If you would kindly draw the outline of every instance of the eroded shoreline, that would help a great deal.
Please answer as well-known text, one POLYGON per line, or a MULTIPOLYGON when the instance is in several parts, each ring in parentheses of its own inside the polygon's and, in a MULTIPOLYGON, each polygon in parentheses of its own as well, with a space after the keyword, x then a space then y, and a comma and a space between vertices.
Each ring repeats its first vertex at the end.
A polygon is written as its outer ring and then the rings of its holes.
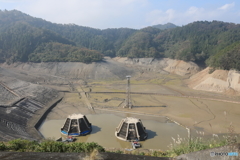
MULTIPOLYGON (((188 88, 185 82, 186 77, 178 76, 164 72, 159 73, 147 72, 144 68, 132 69, 137 71, 131 79, 131 92, 140 92, 144 94, 132 94, 131 98, 134 106, 132 110, 128 110, 130 112, 134 112, 152 114, 159 116, 169 117, 172 120, 184 126, 194 130, 204 132, 204 134, 219 134, 226 133, 230 123, 234 126, 240 126, 239 118, 240 112, 238 109, 238 104, 230 103, 228 102, 239 101, 239 96, 229 96, 222 94, 202 91, 198 91, 188 88), (220 99, 223 101, 216 101, 216 99, 220 99), (162 94, 166 94, 170 96, 160 95, 162 94)), ((119 112, 126 111, 126 110, 119 106, 126 97, 124 94, 115 94, 107 93, 97 94, 93 92, 126 92, 126 80, 124 79, 120 80, 116 78, 103 80, 98 80, 82 78, 74 78, 71 76, 66 78, 66 72, 65 77, 61 77, 61 72, 57 70, 56 74, 54 75, 43 72, 36 73, 27 71, 26 68, 18 69, 14 68, 9 72, 3 71, 16 77, 40 85, 52 88, 59 91, 64 91, 64 95, 62 101, 55 106, 47 115, 47 119, 64 119, 69 115, 73 113, 85 113, 83 114, 93 113, 86 101, 86 99, 95 110, 111 110, 119 112), (88 97, 83 97, 84 94, 88 97)), ((240 128, 235 127, 235 133, 240 133, 240 128)), ((85 73, 87 77, 87 72, 85 73)))

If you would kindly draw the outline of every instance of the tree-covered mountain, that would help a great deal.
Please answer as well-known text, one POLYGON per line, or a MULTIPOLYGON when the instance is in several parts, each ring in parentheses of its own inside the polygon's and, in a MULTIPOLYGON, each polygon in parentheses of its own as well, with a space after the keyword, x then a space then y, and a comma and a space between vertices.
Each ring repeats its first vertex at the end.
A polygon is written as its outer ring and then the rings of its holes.
POLYGON ((28 61, 33 62, 82 62, 86 63, 95 62, 100 60, 103 58, 101 54, 99 54, 99 52, 95 50, 90 50, 85 48, 81 48, 66 44, 64 44, 56 42, 51 42, 47 43, 41 43, 43 44, 37 46, 33 53, 29 54, 28 59, 28 61))
POLYGON ((40 44, 45 43, 51 42, 53 41, 65 44, 73 45, 74 43, 66 39, 59 35, 55 34, 55 33, 48 30, 35 28, 26 23, 22 22, 17 22, 10 25, 5 28, 1 28, 0 33, 0 46, 1 50, 0 51, 1 59, 2 61, 6 60, 11 61, 20 61, 24 62, 28 61, 28 55, 34 51, 40 44))
POLYGON ((94 61, 98 61, 102 60, 103 56, 126 56, 131 58, 140 57, 152 57, 157 58, 162 57, 166 57, 188 61, 192 61, 210 66, 215 68, 230 69, 236 69, 240 70, 240 53, 239 45, 240 43, 240 24, 226 23, 218 21, 200 21, 191 23, 181 27, 177 27, 171 23, 164 25, 158 25, 141 29, 139 30, 126 28, 110 29, 106 29, 102 30, 70 24, 58 24, 49 22, 39 18, 35 18, 16 10, 10 11, 0 11, 0 62, 28 61, 37 62, 60 61, 76 61, 89 63, 94 61))
POLYGON ((14 10, 12 11, 0 11, 0 62, 6 62, 11 63, 17 61, 25 62, 30 61, 38 62, 45 61, 68 61, 89 62, 98 61, 102 60, 103 56, 100 52, 87 49, 83 47, 77 47, 76 42, 66 38, 58 33, 45 27, 37 25, 49 24, 50 27, 52 23, 42 20, 43 19, 34 18, 18 11, 14 10), (50 46, 54 41, 54 44, 58 43, 58 48, 64 48, 68 47, 70 51, 74 51, 74 53, 67 52, 70 54, 80 54, 72 59, 66 54, 58 54, 58 58, 51 56, 53 52, 47 48, 41 50, 46 52, 36 53, 39 49, 40 46, 50 46), (84 50, 84 54, 82 54, 82 50, 84 50), (44 57, 48 54, 48 58, 44 57), (77 60, 76 57, 80 57, 77 60), (78 52, 75 51, 78 50, 78 52))
MULTIPOLYGON (((216 21, 211 22, 203 21, 195 22, 187 25, 183 27, 179 27, 175 29, 169 30, 165 32, 158 35, 155 39, 156 43, 161 44, 164 49, 164 53, 165 57, 169 57, 177 59, 181 59, 187 61, 193 61, 198 63, 202 63, 206 62, 210 66, 218 68, 227 69, 220 63, 215 63, 214 59, 218 59, 217 57, 221 55, 232 54, 238 54, 234 53, 231 46, 235 43, 238 43, 240 40, 240 26, 232 23, 227 23, 216 21)), ((237 68, 233 66, 231 67, 237 69, 237 68)))
POLYGON ((118 51, 116 55, 121 57, 126 56, 132 58, 137 57, 141 58, 146 57, 160 57, 161 49, 161 48, 154 40, 154 39, 161 31, 161 30, 151 27, 146 27, 148 28, 144 28, 136 32, 124 42, 122 46, 118 51))
POLYGON ((24 22, 34 27, 51 31, 57 34, 62 36, 62 37, 71 41, 77 46, 81 48, 87 48, 92 50, 96 50, 107 56, 115 56, 115 54, 120 48, 125 40, 137 30, 133 29, 124 28, 114 29, 107 29, 103 30, 80 26, 73 24, 58 24, 49 22, 39 18, 35 18, 16 10, 12 10, 14 11, 4 11, 0 12, 0 24, 2 19, 4 20, 3 22, 11 25, 11 23, 19 22, 24 22))
POLYGON ((168 23, 166 24, 162 24, 164 25, 160 24, 151 26, 154 28, 157 28, 162 30, 175 28, 179 27, 172 23, 168 23))

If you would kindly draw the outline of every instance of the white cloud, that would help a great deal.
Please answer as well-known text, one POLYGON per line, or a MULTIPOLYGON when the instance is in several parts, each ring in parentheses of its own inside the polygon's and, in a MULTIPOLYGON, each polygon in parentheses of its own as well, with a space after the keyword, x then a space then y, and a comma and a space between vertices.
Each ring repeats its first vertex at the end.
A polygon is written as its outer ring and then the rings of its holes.
POLYGON ((117 28, 122 27, 139 28, 156 24, 164 24, 170 22, 179 25, 184 25, 194 21, 209 20, 207 21, 216 20, 238 22, 240 22, 240 18, 239 11, 237 11, 237 3, 231 3, 216 7, 218 5, 207 6, 209 8, 196 6, 188 6, 187 2, 181 2, 178 0, 167 1, 161 0, 154 1, 148 0, 0 0, 1 5, 0 7, 4 9, 16 9, 35 17, 39 17, 52 22, 59 23, 74 23, 80 25, 103 29, 108 28, 117 28))
POLYGON ((112 27, 119 27, 120 23, 124 23, 125 19, 127 22, 133 15, 136 16, 141 12, 140 8, 147 4, 147 0, 70 0, 66 1, 60 0, 36 0, 32 1, 30 5, 25 7, 23 11, 36 17, 40 17, 49 21, 57 23, 74 23, 80 25, 93 27, 98 28, 108 28, 105 26, 112 27), (114 25, 118 23, 118 26, 114 25))
POLYGON ((184 20, 187 21, 191 20, 192 21, 197 21, 203 19, 204 17, 207 18, 205 17, 210 15, 206 15, 206 13, 208 14, 205 10, 204 8, 198 8, 194 6, 193 6, 191 7, 186 11, 184 13, 180 14, 183 18, 184 16, 184 20))
POLYGON ((234 7, 235 5, 234 1, 233 3, 229 4, 226 4, 219 8, 217 9, 223 10, 227 10, 234 7))
POLYGON ((204 11, 204 9, 202 8, 198 8, 194 6, 190 7, 186 12, 187 15, 198 15, 203 13, 204 11))
POLYGON ((164 12, 160 10, 154 10, 147 14, 146 19, 146 21, 151 22, 151 25, 162 24, 169 23, 167 22, 172 22, 175 18, 176 16, 177 18, 176 11, 172 9, 168 9, 168 10, 164 12))
POLYGON ((178 25, 183 25, 196 21, 206 21, 204 20, 210 21, 214 20, 227 21, 227 22, 231 21, 235 21, 240 18, 240 15, 229 10, 229 9, 234 7, 236 3, 230 3, 232 4, 227 4, 219 8, 215 8, 207 9, 200 7, 192 6, 187 9, 188 10, 182 11, 170 9, 169 9, 165 11, 159 10, 154 10, 150 12, 146 15, 146 21, 151 23, 152 25, 159 24, 165 24, 169 22, 171 22, 178 25), (233 18, 234 16, 235 20, 233 18))

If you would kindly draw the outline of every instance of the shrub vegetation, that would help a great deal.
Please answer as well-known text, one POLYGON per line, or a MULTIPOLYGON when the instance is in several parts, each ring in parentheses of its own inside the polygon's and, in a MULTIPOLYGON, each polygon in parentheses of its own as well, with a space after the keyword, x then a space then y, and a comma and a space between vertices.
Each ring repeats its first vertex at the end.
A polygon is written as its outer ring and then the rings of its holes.
POLYGON ((82 152, 89 153, 94 151, 95 150, 99 152, 105 152, 105 151, 103 147, 94 142, 88 143, 83 143, 79 142, 69 143, 58 142, 53 140, 47 139, 40 142, 21 139, 16 139, 6 142, 0 142, 0 151, 10 151, 29 152, 73 152, 78 153, 82 152))
POLYGON ((199 64, 227 70, 232 69, 240 70, 240 46, 240 24, 228 23, 217 21, 197 21, 181 27, 171 25, 165 29, 161 25, 143 28, 139 30, 126 28, 115 28, 102 30, 70 24, 65 25, 48 22, 42 19, 32 17, 17 10, 7 11, 8 10, 0 11, 0 62, 6 62, 11 63, 19 61, 22 62, 80 62, 89 63, 103 60, 103 56, 117 57, 115 56, 134 58, 141 58, 145 57, 160 58, 164 57, 169 58, 178 59, 186 61, 193 61, 199 64))

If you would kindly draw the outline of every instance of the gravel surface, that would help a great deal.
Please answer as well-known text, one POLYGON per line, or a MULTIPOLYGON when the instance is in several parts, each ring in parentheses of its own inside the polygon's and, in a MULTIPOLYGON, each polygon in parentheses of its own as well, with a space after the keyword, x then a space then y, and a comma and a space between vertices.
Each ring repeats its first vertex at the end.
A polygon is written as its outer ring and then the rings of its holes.
POLYGON ((10 92, 3 86, 0 84, 0 105, 8 105, 13 102, 18 100, 20 98, 10 92))
MULTIPOLYGON (((1 73, 0 82, 0 137, 0 141, 5 141, 18 138, 33 139, 34 136, 28 133, 28 128, 35 126, 32 123, 32 126, 28 126, 28 123, 35 117, 39 117, 38 110, 46 110, 46 107, 51 107, 47 104, 58 96, 58 91, 40 85, 27 82, 21 80, 16 78, 23 78, 17 74, 13 72, 7 72, 0 69, 0 75, 1 73)), ((40 112, 41 116, 43 114, 40 112)))
POLYGON ((17 103, 11 107, 6 108, 0 107, 0 140, 4 140, 2 141, 18 138, 30 139, 33 137, 29 134, 28 134, 26 130, 28 121, 35 115, 36 111, 43 108, 43 105, 40 103, 31 99, 26 98, 17 103), (7 138, 6 135, 10 135, 7 138))

